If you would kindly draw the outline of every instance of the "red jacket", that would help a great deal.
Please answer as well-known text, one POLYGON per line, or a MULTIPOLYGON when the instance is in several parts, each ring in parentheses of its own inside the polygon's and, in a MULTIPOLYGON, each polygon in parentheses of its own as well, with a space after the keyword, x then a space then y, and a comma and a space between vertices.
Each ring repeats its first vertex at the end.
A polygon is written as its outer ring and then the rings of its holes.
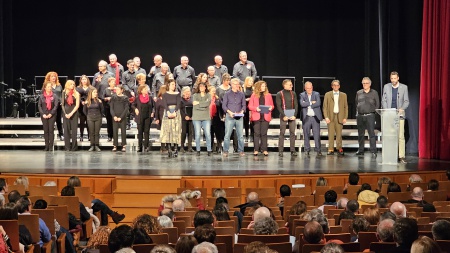
MULTIPOLYGON (((260 119, 260 112, 256 112, 258 111, 256 110, 259 106, 259 98, 254 95, 256 94, 252 94, 249 101, 248 107, 250 111, 250 120, 252 121, 256 121, 260 119)), ((269 106, 273 106, 269 114, 264 114, 264 120, 270 122, 271 120, 271 113, 274 108, 274 106, 272 97, 273 96, 269 93, 264 96, 265 101, 265 105, 269 106)))

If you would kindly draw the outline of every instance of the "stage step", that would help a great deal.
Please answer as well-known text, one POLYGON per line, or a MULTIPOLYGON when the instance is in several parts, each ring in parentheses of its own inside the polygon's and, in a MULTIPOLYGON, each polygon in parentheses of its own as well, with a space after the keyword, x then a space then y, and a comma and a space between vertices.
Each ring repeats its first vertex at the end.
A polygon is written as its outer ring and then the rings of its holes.
POLYGON ((181 187, 180 182, 181 177, 163 177, 166 179, 163 181, 160 179, 132 179, 116 178, 113 182, 113 191, 115 194, 122 193, 158 193, 169 194, 176 193, 177 188, 181 187))

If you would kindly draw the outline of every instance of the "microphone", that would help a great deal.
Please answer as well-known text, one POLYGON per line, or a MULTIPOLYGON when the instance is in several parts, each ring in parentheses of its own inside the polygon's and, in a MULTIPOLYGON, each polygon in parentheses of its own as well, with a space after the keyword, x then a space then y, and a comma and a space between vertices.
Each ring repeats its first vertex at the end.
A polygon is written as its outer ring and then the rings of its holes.
POLYGON ((1 84, 5 86, 8 86, 8 84, 7 84, 2 81, 1 83, 0 81, 0 85, 1 84))

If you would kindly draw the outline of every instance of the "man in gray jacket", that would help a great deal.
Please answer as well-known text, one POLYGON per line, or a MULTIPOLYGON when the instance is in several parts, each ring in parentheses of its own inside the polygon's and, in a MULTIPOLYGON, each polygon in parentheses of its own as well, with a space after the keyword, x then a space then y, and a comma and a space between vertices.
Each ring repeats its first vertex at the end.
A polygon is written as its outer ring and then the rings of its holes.
POLYGON ((381 103, 383 109, 394 108, 398 109, 399 118, 399 131, 398 135, 399 139, 399 162, 406 164, 405 155, 405 142, 404 131, 405 115, 405 111, 409 105, 408 86, 399 82, 399 75, 396 71, 390 72, 390 77, 391 83, 385 84, 383 90, 383 94, 381 103))

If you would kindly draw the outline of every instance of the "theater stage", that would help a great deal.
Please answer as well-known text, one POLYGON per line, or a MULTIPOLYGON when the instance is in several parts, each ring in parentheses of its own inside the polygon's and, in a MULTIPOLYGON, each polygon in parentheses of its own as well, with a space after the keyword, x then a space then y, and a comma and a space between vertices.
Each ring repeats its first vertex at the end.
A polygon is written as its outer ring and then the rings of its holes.
POLYGON ((114 153, 110 151, 94 152, 81 151, 73 152, 58 151, 48 152, 37 150, 1 150, 0 155, 0 173, 48 174, 106 175, 155 176, 215 176, 280 175, 315 174, 347 174, 351 172, 365 173, 434 171, 450 169, 450 161, 445 161, 425 159, 420 159, 416 157, 407 157, 408 163, 395 165, 381 165, 381 152, 375 160, 368 151, 364 157, 358 157, 351 153, 341 157, 335 155, 318 157, 313 152, 308 158, 303 152, 296 157, 291 157, 290 152, 285 152, 283 157, 279 157, 276 152, 269 153, 268 158, 261 155, 255 157, 248 151, 245 157, 240 157, 236 154, 231 154, 226 158, 218 154, 208 157, 204 151, 199 157, 192 153, 181 154, 176 158, 170 158, 155 151, 147 153, 128 152, 124 153, 120 152, 114 153))

